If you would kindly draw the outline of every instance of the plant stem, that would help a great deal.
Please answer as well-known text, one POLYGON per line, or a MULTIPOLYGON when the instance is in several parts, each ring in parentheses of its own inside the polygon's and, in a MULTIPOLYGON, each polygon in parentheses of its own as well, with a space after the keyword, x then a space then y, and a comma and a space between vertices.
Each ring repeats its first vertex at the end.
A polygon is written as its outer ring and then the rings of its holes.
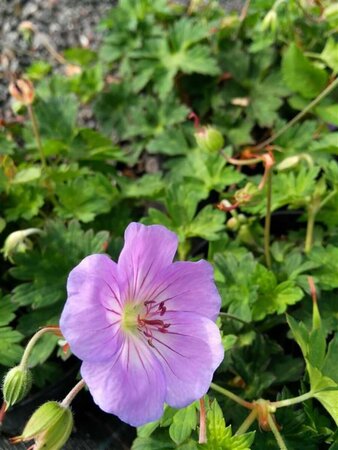
POLYGON ((272 189, 272 172, 271 167, 269 171, 268 171, 266 183, 267 185, 267 198, 266 213, 264 231, 264 251, 267 268, 271 269, 271 265, 270 242, 271 219, 271 211, 272 189))
POLYGON ((337 191, 335 187, 321 202, 319 205, 317 212, 322 208, 326 205, 325 204, 329 202, 337 193, 337 191))
POLYGON ((246 418, 239 428, 235 434, 235 435, 239 435, 243 434, 249 429, 252 424, 256 419, 257 415, 257 410, 255 409, 254 408, 246 418))
POLYGON ((315 221, 316 216, 317 212, 315 208, 311 205, 310 205, 308 209, 308 214, 307 225, 305 243, 305 247, 304 249, 305 253, 309 253, 311 251, 313 240, 313 236, 315 221))
POLYGON ((296 123, 302 118, 314 107, 333 90, 338 86, 338 76, 334 81, 327 86, 315 99, 311 102, 299 113, 290 121, 286 124, 279 130, 264 141, 256 146, 255 145, 255 150, 261 150, 272 142, 279 137, 296 123))
POLYGON ((206 426, 206 413, 205 402, 204 397, 202 397, 199 402, 200 402, 200 420, 199 439, 199 444, 203 444, 207 443, 206 426))
POLYGON ((250 325, 251 327, 251 323, 244 321, 246 320, 241 319, 238 317, 234 315, 228 313, 220 312, 219 315, 228 319, 237 321, 241 323, 246 325, 250 325))
POLYGON ((245 400, 228 390, 222 387, 221 387, 214 383, 211 383, 210 388, 222 394, 236 402, 242 406, 248 409, 253 409, 254 405, 250 402, 245 401, 245 400))
POLYGON ((32 124, 33 132, 36 141, 36 145, 37 145, 40 157, 40 159, 43 169, 46 170, 47 168, 47 164, 45 156, 43 150, 40 136, 39 129, 37 121, 32 105, 27 105, 27 107, 30 119, 32 124))
POLYGON ((288 450, 280 433, 277 426, 274 421, 270 413, 268 416, 268 422, 272 432, 273 433, 278 445, 280 449, 281 450, 288 450))
POLYGON ((72 389, 67 395, 61 403, 64 407, 66 407, 70 406, 70 405, 74 399, 78 394, 84 387, 85 386, 85 382, 82 378, 72 389))
POLYGON ((29 356, 34 346, 37 342, 45 333, 49 332, 53 332, 60 335, 61 337, 61 333, 59 327, 55 326, 49 326, 41 329, 36 333, 33 336, 28 343, 24 351, 24 353, 21 359, 20 366, 23 370, 26 369, 28 361, 29 356))
POLYGON ((299 403, 300 403, 309 399, 313 398, 313 394, 311 391, 296 397, 279 401, 273 402, 271 402, 271 406, 278 408, 285 407, 299 403))

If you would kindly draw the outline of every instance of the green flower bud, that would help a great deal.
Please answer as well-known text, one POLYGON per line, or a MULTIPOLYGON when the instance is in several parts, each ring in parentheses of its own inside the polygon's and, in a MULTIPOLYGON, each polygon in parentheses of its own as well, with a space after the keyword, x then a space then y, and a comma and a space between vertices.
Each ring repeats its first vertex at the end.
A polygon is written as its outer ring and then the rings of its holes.
POLYGON ((195 134, 195 138, 198 146, 203 150, 209 152, 218 152, 223 148, 224 144, 224 140, 222 134, 215 128, 208 126, 204 127, 200 127, 195 134))
POLYGON ((300 156, 299 155, 295 155, 286 158, 281 162, 277 165, 277 170, 281 171, 289 169, 294 167, 297 166, 300 160, 300 156))
POLYGON ((234 217, 232 217, 227 221, 226 226, 227 228, 231 230, 236 231, 239 227, 239 223, 238 218, 234 217))
POLYGON ((27 237, 33 234, 42 233, 41 229, 35 228, 30 228, 23 230, 19 230, 11 233, 6 239, 4 243, 4 246, 2 250, 5 259, 11 259, 12 255, 16 252, 25 252, 27 248, 30 248, 30 243, 27 237))
POLYGON ((24 441, 35 440, 34 450, 60 450, 69 438, 73 428, 73 416, 71 411, 68 406, 63 406, 62 404, 55 401, 49 401, 38 408, 33 414, 26 425, 21 436, 16 437, 11 440, 12 443, 16 443, 24 441))
POLYGON ((30 372, 28 369, 24 369, 19 366, 17 366, 8 371, 4 379, 3 386, 3 394, 4 400, 6 404, 6 409, 21 401, 27 395, 31 388, 32 384, 32 377, 30 372))
POLYGON ((264 31, 270 29, 272 30, 270 31, 274 31, 276 30, 277 22, 277 14, 275 10, 273 9, 271 9, 265 16, 262 22, 262 30, 264 31))

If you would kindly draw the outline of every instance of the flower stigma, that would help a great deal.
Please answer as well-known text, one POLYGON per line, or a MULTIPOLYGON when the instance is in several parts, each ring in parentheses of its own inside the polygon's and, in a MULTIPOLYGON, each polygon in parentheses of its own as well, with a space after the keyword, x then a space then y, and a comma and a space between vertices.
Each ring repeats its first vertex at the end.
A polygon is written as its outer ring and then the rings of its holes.
POLYGON ((163 333, 167 333, 170 326, 170 324, 165 322, 162 318, 166 312, 166 307, 163 302, 158 303, 153 300, 151 301, 146 301, 140 304, 130 303, 126 304, 123 310, 121 320, 122 331, 135 333, 137 331, 143 334, 147 339, 148 344, 153 347, 153 332, 156 331, 163 333))

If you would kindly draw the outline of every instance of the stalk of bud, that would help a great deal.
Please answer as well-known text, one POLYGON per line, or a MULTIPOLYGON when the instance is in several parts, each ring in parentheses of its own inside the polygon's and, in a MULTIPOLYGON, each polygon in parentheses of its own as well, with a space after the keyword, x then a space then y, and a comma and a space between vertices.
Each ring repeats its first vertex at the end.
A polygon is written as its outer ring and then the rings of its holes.
POLYGON ((209 152, 219 152, 224 146, 224 139, 222 135, 216 128, 209 126, 205 126, 203 127, 199 127, 195 133, 195 138, 198 146, 203 150, 209 152))
POLYGON ((38 408, 33 414, 27 423, 21 435, 11 439, 11 443, 15 444, 24 441, 29 441, 34 439, 35 442, 31 450, 60 450, 69 438, 73 428, 73 416, 69 407, 55 401, 49 401, 38 408))
POLYGON ((35 94, 34 87, 30 80, 23 78, 10 83, 9 88, 9 92, 12 97, 27 106, 32 104, 34 100, 35 94))
POLYGON ((31 388, 32 384, 32 378, 31 374, 29 370, 20 366, 16 366, 8 371, 4 379, 3 386, 3 395, 6 405, 5 409, 7 410, 10 407, 19 402, 27 395, 31 388))

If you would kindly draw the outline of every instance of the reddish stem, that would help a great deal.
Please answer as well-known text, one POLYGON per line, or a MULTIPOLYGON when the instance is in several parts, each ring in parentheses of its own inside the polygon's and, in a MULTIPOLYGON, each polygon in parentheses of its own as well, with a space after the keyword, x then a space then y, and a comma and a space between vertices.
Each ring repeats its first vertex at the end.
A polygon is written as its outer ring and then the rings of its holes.
POLYGON ((200 420, 199 439, 199 444, 203 444, 207 443, 206 426, 206 414, 205 401, 203 396, 199 401, 200 403, 200 420))

